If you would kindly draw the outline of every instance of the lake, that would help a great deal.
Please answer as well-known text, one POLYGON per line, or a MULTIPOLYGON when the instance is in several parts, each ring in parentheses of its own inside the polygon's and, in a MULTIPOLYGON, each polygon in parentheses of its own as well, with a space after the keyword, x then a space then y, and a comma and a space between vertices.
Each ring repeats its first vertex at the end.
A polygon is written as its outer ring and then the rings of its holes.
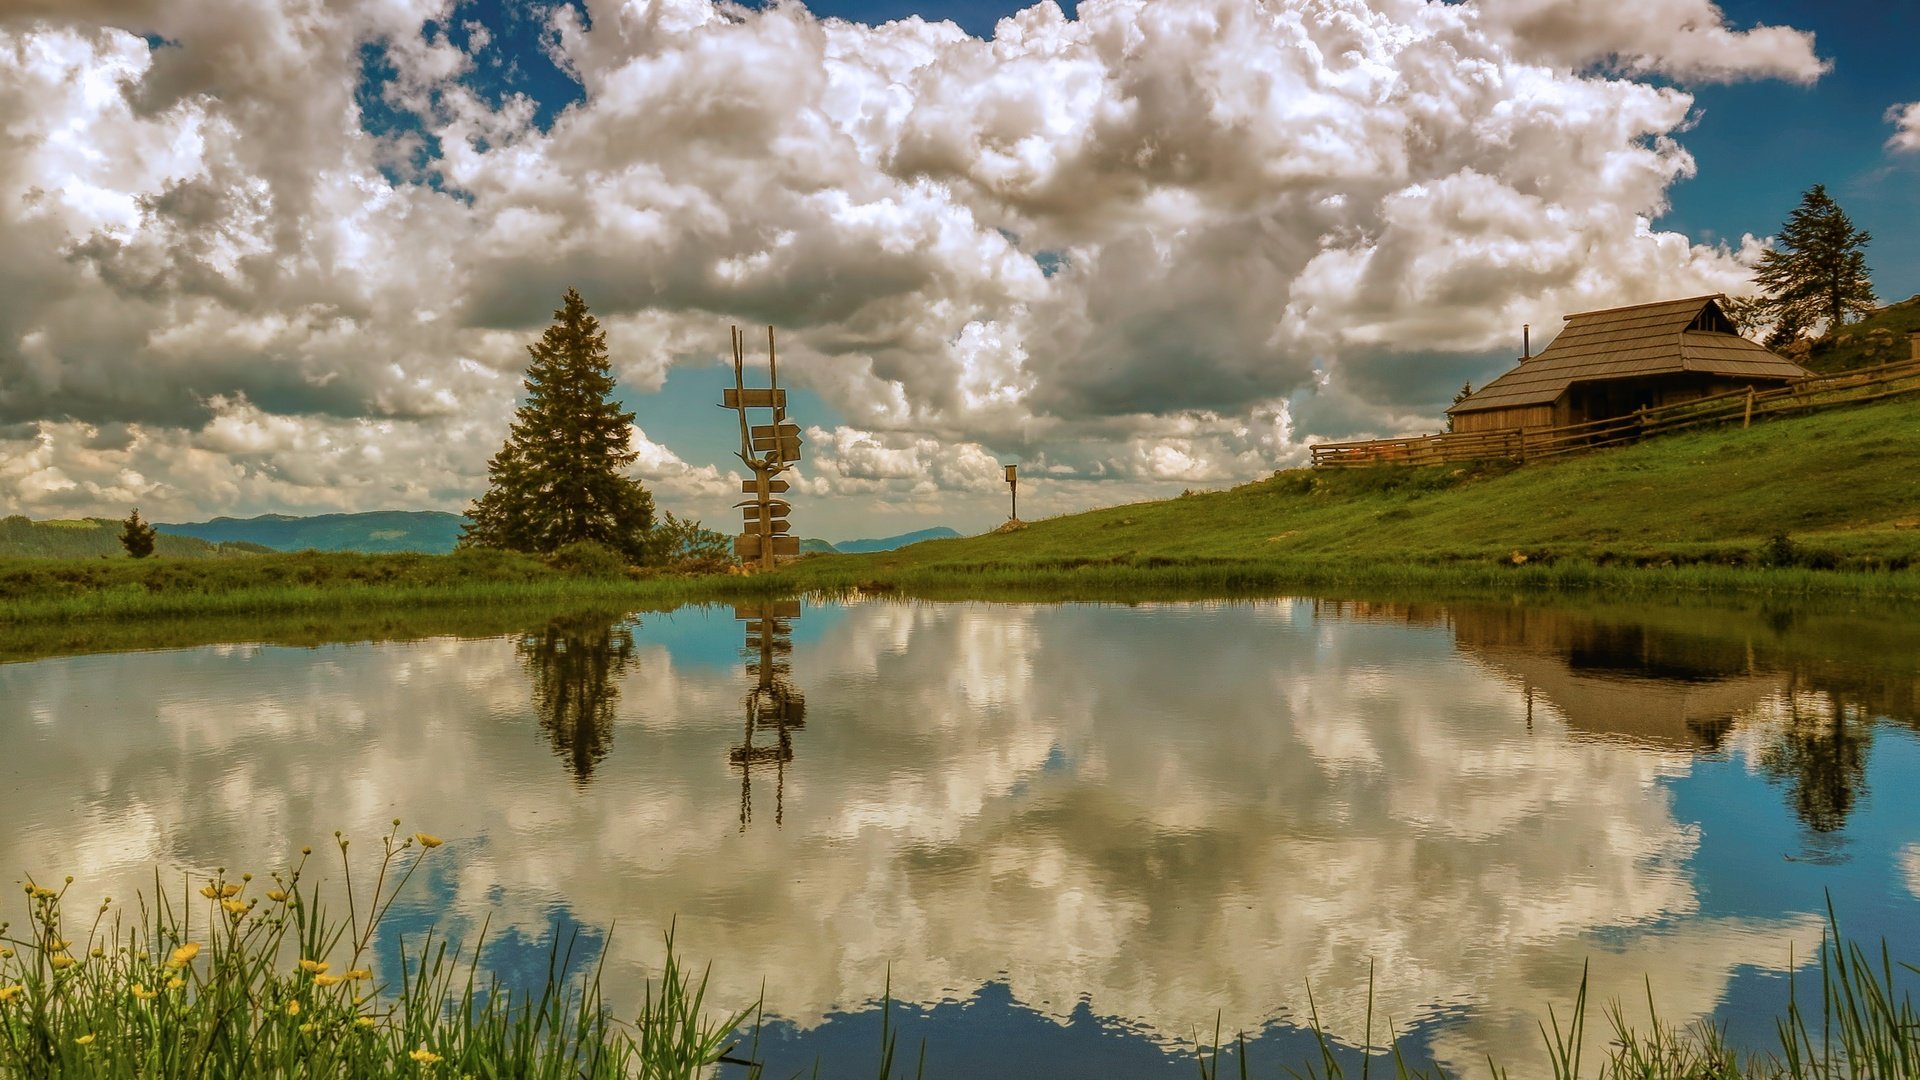
POLYGON ((908 1061, 926 1044, 927 1076, 1191 1076, 1194 1039, 1246 1030, 1265 1073, 1310 1059, 1309 1009, 1342 1045, 1365 1043, 1370 978, 1376 1045, 1391 1022, 1410 1058, 1472 1070, 1490 1054, 1521 1075, 1538 1070, 1546 1004, 1564 1012, 1587 968, 1598 1000, 1619 996, 1642 1017, 1648 979, 1665 1021, 1713 1017, 1744 1043, 1770 1045, 1791 969, 1810 980, 1831 900, 1847 935, 1920 961, 1920 619, 1894 609, 1265 601, 1031 605, 863 600, 543 617, 472 636, 318 645, 226 644, 15 660, 0 667, 0 867, 120 898, 220 866, 264 874, 343 829, 368 856, 392 817, 448 839, 401 899, 391 926, 401 936, 436 927, 470 941, 490 919, 486 963, 512 982, 537 980, 555 940, 573 941, 575 968, 603 962, 610 1000, 635 1003, 671 925, 682 957, 712 964, 710 1000, 737 1008, 766 995, 760 1054, 780 1077, 822 1061, 824 1076, 873 1076, 884 990, 908 1061))

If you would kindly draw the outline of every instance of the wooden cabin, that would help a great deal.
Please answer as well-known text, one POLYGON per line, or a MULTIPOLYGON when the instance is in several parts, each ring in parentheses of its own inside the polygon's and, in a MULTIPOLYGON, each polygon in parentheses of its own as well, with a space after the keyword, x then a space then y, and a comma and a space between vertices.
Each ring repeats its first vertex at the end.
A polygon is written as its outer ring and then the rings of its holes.
POLYGON ((1811 372, 1739 335, 1720 305, 1726 297, 1711 295, 1567 315, 1562 332, 1544 349, 1448 409, 1456 433, 1558 427, 1631 415, 1638 409, 1669 405, 1748 387, 1767 388, 1810 376, 1811 372))

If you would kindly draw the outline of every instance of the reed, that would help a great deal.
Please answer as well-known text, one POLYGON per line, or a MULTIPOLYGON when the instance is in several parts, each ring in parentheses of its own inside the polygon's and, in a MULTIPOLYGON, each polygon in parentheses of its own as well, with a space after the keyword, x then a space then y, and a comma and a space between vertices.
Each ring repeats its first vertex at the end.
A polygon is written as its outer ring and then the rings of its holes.
POLYGON ((712 1016, 704 1005, 705 984, 678 965, 669 932, 665 966, 631 1021, 617 1020, 601 996, 598 972, 581 981, 565 977, 569 956, 556 945, 544 985, 526 993, 479 976, 479 942, 469 955, 429 935, 391 971, 376 971, 371 959, 375 937, 398 895, 440 841, 425 833, 402 837, 396 820, 364 889, 354 886, 347 838, 335 838, 345 882, 341 916, 316 885, 302 885, 308 855, 265 881, 220 872, 201 883, 185 882, 177 899, 157 888, 129 909, 106 901, 75 916, 68 901, 71 878, 58 889, 26 882, 27 920, 17 933, 0 926, 0 1075, 33 1078, 233 1078, 446 1076, 483 1078, 688 1080, 705 1075, 745 1015, 712 1016))
MULTIPOLYGON (((1551 1007, 1540 1027, 1548 1074, 1558 1080, 1740 1080, 1909 1080, 1920 1075, 1920 1012, 1897 984, 1897 969, 1920 974, 1920 968, 1893 962, 1884 941, 1876 959, 1858 943, 1844 938, 1830 903, 1827 928, 1818 959, 1819 996, 1817 1017, 1801 1006, 1797 977, 1790 976, 1788 1009, 1776 1022, 1778 1045, 1743 1051, 1730 1045, 1723 1030, 1704 1020, 1678 1027, 1660 1020, 1649 980, 1647 987, 1648 1024, 1630 1024, 1620 1001, 1608 1002, 1602 1009, 1610 1035, 1597 1054, 1590 1052, 1589 1014, 1593 1009, 1586 971, 1565 1014, 1551 1007)), ((1409 1064, 1392 1034, 1384 1053, 1371 1047, 1372 1007, 1369 981, 1368 1033, 1356 1066, 1344 1063, 1313 1012, 1309 1021, 1320 1048, 1319 1060, 1283 1072, 1300 1080, 1370 1080, 1373 1075, 1394 1080, 1448 1080, 1455 1075, 1438 1066, 1420 1068, 1409 1064)), ((1219 1071, 1220 1039, 1195 1051, 1202 1080, 1224 1080, 1219 1071)), ((1499 1063, 1487 1061, 1485 1076, 1506 1080, 1511 1074, 1499 1063)), ((1245 1038, 1238 1038, 1241 1077, 1248 1076, 1245 1038)))

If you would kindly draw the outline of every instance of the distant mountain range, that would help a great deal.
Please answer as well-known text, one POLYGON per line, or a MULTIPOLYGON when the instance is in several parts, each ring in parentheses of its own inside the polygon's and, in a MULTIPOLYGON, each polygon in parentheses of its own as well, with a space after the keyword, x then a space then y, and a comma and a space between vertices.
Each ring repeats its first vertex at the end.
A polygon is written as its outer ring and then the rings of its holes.
POLYGON ((832 549, 840 553, 866 553, 892 550, 926 540, 954 538, 962 535, 950 527, 940 526, 890 537, 875 539, 860 539, 837 542, 831 545, 832 549))
POLYGON ((349 514, 331 514, 306 517, 272 514, 245 519, 219 517, 205 522, 155 523, 156 530, 163 534, 192 537, 212 542, 245 542, 280 551, 353 551, 371 553, 406 552, 446 553, 452 550, 466 520, 460 515, 436 511, 381 511, 349 514))
MULTIPOLYGON (((154 523, 158 536, 157 556, 177 558, 199 558, 283 551, 353 551, 371 553, 411 552, 444 553, 452 550, 465 522, 464 516, 439 511, 380 511, 306 517, 272 514, 243 519, 221 516, 205 522, 154 523)), ((38 522, 17 516, 0 520, 0 556, 73 557, 122 556, 118 521, 98 518, 38 522)), ((943 526, 882 538, 858 539, 832 543, 816 538, 801 539, 801 552, 856 553, 888 551, 926 540, 957 537, 962 534, 943 526)))

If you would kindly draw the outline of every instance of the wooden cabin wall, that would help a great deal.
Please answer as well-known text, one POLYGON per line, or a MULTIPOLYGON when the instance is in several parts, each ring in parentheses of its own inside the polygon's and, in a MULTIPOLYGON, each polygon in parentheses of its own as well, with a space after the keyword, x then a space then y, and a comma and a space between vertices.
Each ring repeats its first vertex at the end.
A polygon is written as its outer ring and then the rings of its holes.
POLYGON ((1455 414, 1452 430, 1460 433, 1554 426, 1554 410, 1552 404, 1542 404, 1508 408, 1479 410, 1455 414))

